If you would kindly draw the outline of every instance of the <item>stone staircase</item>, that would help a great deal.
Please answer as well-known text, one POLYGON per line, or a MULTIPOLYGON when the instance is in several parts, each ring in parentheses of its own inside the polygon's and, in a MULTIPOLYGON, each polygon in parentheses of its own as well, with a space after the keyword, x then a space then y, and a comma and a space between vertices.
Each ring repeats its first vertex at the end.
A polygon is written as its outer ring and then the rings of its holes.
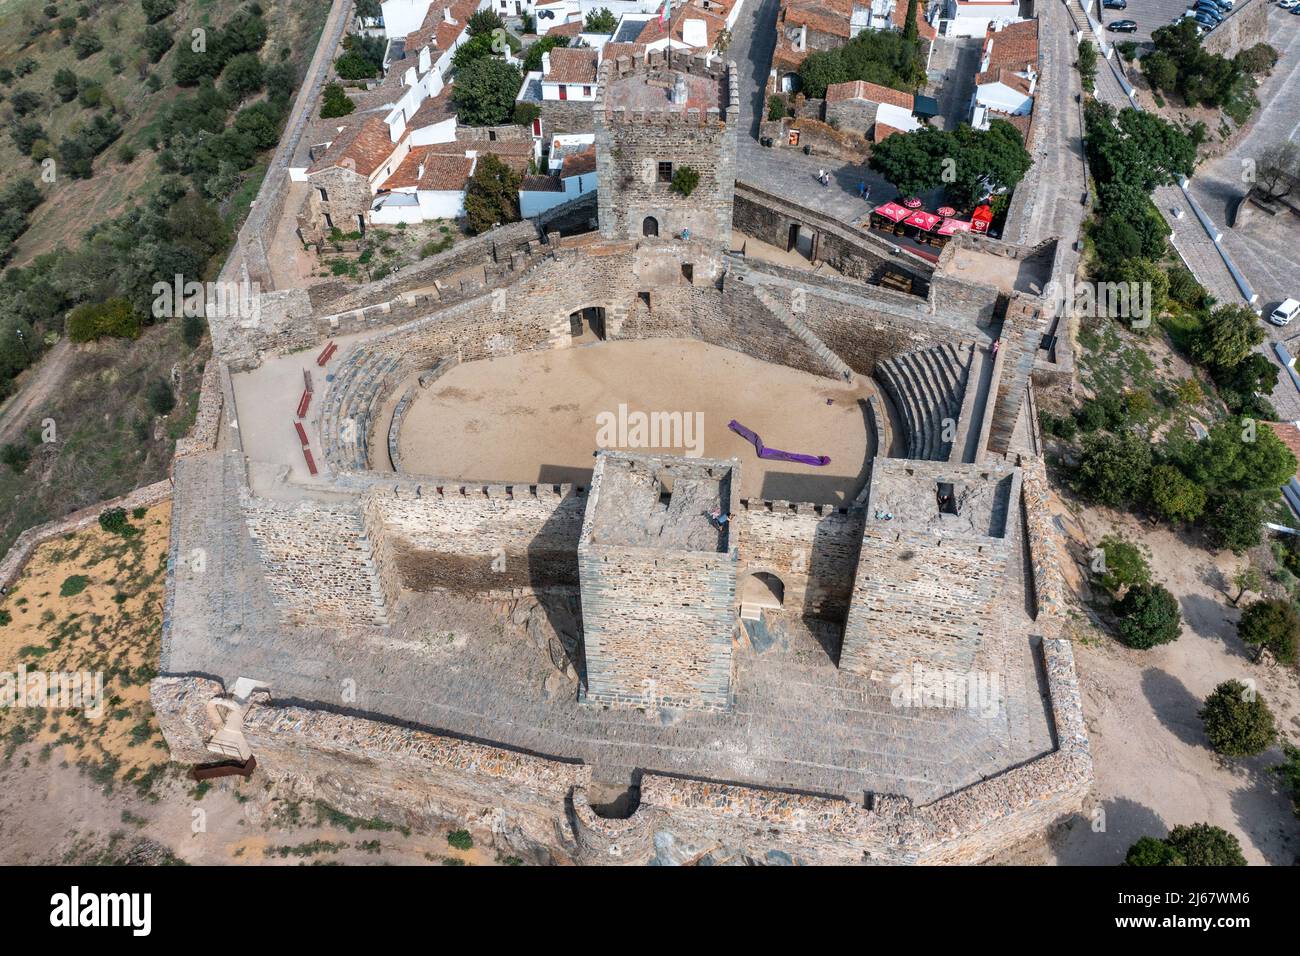
POLYGON ((917 352, 904 353, 878 363, 874 375, 893 402, 903 420, 906 444, 906 457, 917 460, 949 460, 972 361, 972 348, 968 343, 956 345, 948 344, 917 352))
POLYGON ((752 287, 755 296, 774 316, 815 354, 828 368, 830 373, 846 382, 853 382, 855 372, 845 363, 803 322, 780 302, 772 292, 759 284, 752 287))

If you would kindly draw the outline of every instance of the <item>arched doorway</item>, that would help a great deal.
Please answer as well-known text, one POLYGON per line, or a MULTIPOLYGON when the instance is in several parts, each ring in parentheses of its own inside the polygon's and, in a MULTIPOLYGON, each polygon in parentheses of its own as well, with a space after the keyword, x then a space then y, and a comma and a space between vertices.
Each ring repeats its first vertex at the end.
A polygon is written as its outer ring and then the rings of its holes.
POLYGON ((659 225, 657 219, 651 215, 644 218, 642 226, 643 236, 652 237, 657 237, 659 234, 659 225))
POLYGON ((569 317, 571 337, 575 343, 586 341, 604 341, 606 337, 605 312, 604 307, 592 307, 584 308, 571 313, 569 317))
POLYGON ((780 609, 784 602, 784 584, 777 575, 764 571, 756 571, 746 577, 741 588, 741 606, 740 617, 745 620, 759 620, 764 609, 780 609))

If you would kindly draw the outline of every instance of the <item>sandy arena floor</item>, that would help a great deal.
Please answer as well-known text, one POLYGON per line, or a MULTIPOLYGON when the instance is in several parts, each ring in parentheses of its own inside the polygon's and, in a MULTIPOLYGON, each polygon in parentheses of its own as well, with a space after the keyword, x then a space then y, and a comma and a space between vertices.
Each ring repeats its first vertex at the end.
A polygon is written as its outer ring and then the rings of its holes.
POLYGON ((741 496, 841 504, 853 498, 862 487, 875 448, 864 405, 874 386, 868 381, 849 386, 693 340, 658 340, 608 342, 466 363, 449 371, 410 406, 401 425, 400 444, 403 472, 459 479, 551 483, 588 481, 603 421, 628 423, 620 435, 611 427, 612 446, 628 450, 741 460, 741 496), (793 452, 831 456, 829 466, 818 467, 758 459, 753 447, 726 427, 732 418, 758 433, 767 445, 793 452), (635 428, 637 413, 683 412, 683 424, 676 435, 660 433, 656 443, 638 443, 635 428), (702 443, 696 428, 702 420, 702 443))

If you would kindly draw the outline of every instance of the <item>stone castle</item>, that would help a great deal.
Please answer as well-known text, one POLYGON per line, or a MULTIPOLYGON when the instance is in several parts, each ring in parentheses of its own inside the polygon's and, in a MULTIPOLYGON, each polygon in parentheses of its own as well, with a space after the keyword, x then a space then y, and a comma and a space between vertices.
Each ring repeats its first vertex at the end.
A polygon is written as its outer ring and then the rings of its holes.
POLYGON ((645 64, 609 62, 598 113, 599 230, 563 236, 526 222, 500 228, 360 291, 327 287, 263 292, 258 322, 216 321, 197 430, 178 446, 162 665, 151 696, 175 760, 209 762, 217 734, 240 737, 265 770, 349 812, 398 818, 411 826, 470 821, 518 856, 540 862, 980 862, 1080 808, 1092 776, 1069 641, 1062 638, 1062 586, 1033 409, 1033 377, 1060 374, 1062 359, 1041 296, 1059 263, 1056 243, 1028 249, 984 238, 954 240, 934 264, 735 181, 736 68, 654 53, 645 64), (863 390, 862 421, 871 438, 858 493, 833 503, 741 494, 746 462, 611 450, 596 454, 587 481, 536 473, 455 478, 404 471, 398 442, 406 412, 439 377, 465 364, 646 338, 692 340, 863 390), (774 264, 734 249, 732 230, 785 249, 800 232, 834 275, 774 264), (209 704, 244 678, 238 727, 212 727, 209 704), (688 197, 672 183, 682 167, 699 175, 688 197))

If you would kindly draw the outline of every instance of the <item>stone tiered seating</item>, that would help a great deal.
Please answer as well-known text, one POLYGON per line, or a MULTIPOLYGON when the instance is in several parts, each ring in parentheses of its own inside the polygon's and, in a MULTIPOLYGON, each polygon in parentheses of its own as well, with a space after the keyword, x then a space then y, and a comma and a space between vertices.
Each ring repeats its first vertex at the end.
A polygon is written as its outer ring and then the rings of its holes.
POLYGON ((888 394, 900 415, 908 458, 922 460, 948 460, 955 427, 945 436, 945 420, 958 421, 971 361, 971 346, 946 344, 931 349, 901 354, 877 364, 875 376, 888 394))
POLYGON ((369 436, 371 419, 388 381, 401 364, 401 357, 381 351, 355 350, 344 359, 335 374, 322 415, 322 438, 326 457, 337 470, 365 470, 369 468, 369 436))

